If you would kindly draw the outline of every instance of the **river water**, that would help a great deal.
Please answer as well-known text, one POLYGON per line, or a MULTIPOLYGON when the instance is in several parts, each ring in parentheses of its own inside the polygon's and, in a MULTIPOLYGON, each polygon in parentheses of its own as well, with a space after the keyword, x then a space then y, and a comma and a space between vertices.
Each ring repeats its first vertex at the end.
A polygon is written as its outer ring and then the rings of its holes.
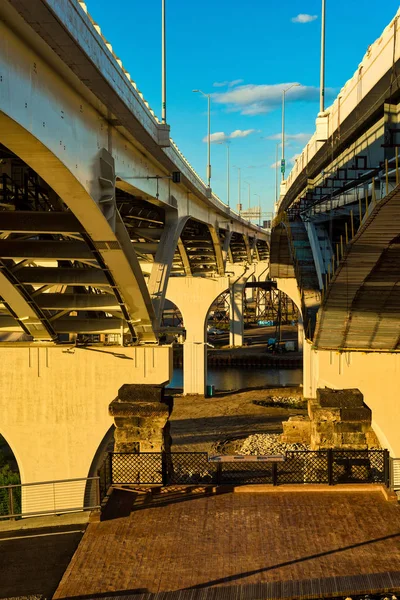
MULTIPOLYGON (((218 368, 208 368, 207 385, 214 385, 217 390, 229 390, 265 386, 287 386, 292 385, 296 386, 302 384, 303 373, 301 369, 277 369, 242 367, 220 367, 218 368)), ((183 387, 183 373, 182 368, 174 368, 173 378, 168 387, 180 388, 183 387)))

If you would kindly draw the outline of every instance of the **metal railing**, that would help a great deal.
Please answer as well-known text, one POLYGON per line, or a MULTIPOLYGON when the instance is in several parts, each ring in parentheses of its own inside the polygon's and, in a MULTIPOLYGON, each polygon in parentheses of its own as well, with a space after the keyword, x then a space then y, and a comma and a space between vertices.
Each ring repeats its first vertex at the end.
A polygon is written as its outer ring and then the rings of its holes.
POLYGON ((400 458, 391 458, 390 461, 390 488, 395 491, 400 491, 400 458))
POLYGON ((105 497, 110 486, 121 485, 143 485, 166 486, 170 485, 269 484, 275 485, 286 484, 316 483, 333 485, 341 483, 382 483, 389 487, 389 454, 387 450, 337 450, 329 449, 317 451, 292 451, 285 454, 281 462, 269 461, 263 457, 233 456, 231 461, 210 459, 207 453, 202 452, 192 453, 116 453, 109 453, 99 472, 100 479, 101 499, 105 497))
POLYGON ((0 486, 0 519, 57 514, 100 509, 100 477, 94 477, 70 479, 0 486))

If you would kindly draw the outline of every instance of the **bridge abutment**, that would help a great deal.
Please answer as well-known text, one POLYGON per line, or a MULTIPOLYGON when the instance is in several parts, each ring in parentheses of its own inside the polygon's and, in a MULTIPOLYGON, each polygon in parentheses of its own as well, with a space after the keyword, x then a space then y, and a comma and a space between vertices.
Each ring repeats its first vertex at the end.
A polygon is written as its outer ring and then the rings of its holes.
MULTIPOLYGON (((0 346, 0 432, 8 442, 17 460, 22 483, 29 483, 88 477, 93 459, 106 433, 113 423, 107 408, 123 384, 130 382, 158 385, 170 380, 172 373, 172 350, 171 346, 151 347, 77 347, 22 344, 18 347, 6 345, 0 346)), ((35 511, 35 488, 26 488, 23 497, 23 511, 35 511)), ((79 497, 82 502, 84 483, 79 497)), ((71 502, 76 506, 77 498, 72 498, 71 502)))
POLYGON ((303 388, 305 397, 316 398, 318 388, 330 388, 338 390, 342 389, 357 388, 363 395, 365 404, 372 410, 372 427, 382 447, 389 449, 392 456, 400 456, 400 439, 399 435, 400 411, 400 405, 398 400, 400 389, 400 353, 378 352, 340 352, 333 350, 316 350, 309 341, 305 341, 304 350, 303 388))

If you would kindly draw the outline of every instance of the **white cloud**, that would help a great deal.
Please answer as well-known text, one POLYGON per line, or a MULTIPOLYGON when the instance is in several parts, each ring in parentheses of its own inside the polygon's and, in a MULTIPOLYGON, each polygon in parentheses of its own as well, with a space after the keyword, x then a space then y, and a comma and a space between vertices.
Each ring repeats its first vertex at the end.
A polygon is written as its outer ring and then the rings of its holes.
MULTIPOLYGON (((246 137, 257 131, 254 129, 249 129, 247 130, 236 130, 229 134, 225 134, 224 132, 215 132, 210 135, 210 139, 212 143, 216 143, 226 141, 232 139, 246 137)), ((208 142, 208 136, 203 137, 203 142, 208 142)))
MULTIPOLYGON (((234 111, 239 111, 245 115, 254 115, 268 112, 276 108, 281 106, 283 91, 292 85, 292 83, 285 83, 269 85, 265 84, 259 85, 251 84, 241 85, 223 92, 217 92, 212 95, 214 102, 226 105, 229 112, 234 111)), ((286 102, 296 101, 311 102, 317 102, 319 98, 319 87, 298 85, 292 88, 286 95, 286 102)), ((333 94, 333 90, 328 88, 325 95, 329 96, 333 94)))
MULTIPOLYGON (((299 144, 303 144, 305 145, 309 140, 311 138, 312 134, 307 133, 287 134, 285 132, 285 141, 288 140, 292 140, 299 143, 299 144)), ((282 134, 278 133, 270 136, 267 136, 265 139, 281 141, 282 134)))
POLYGON ((213 83, 213 87, 233 87, 241 83, 243 83, 243 79, 238 79, 231 81, 215 82, 213 83))
POLYGON ((249 129, 247 130, 236 130, 231 133, 229 137, 232 139, 240 137, 246 137, 256 131, 255 129, 249 129))
MULTIPOLYGON (((289 158, 286 158, 285 160, 287 166, 289 164, 292 165, 296 162, 295 161, 300 155, 301 154, 297 153, 296 154, 289 158)), ((281 166, 281 160, 277 161, 279 162, 275 162, 269 166, 272 169, 280 168, 281 166)))
POLYGON ((294 17, 290 20, 295 23, 302 23, 302 24, 314 21, 318 18, 318 15, 313 15, 300 13, 295 17, 294 17))

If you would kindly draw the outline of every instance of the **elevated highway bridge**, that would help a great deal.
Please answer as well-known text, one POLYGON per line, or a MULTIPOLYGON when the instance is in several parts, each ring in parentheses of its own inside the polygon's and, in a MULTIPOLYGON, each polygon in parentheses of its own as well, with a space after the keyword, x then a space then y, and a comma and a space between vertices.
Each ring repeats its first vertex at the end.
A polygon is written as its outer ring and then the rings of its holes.
POLYGON ((399 11, 377 41, 369 47, 355 74, 343 87, 333 105, 317 117, 315 133, 295 163, 293 170, 281 186, 281 193, 271 237, 271 273, 280 287, 296 298, 302 312, 306 339, 304 357, 304 394, 315 398, 317 387, 359 388, 372 411, 375 430, 383 446, 390 448, 394 456, 400 453, 398 430, 400 423, 399 385, 400 359, 400 203, 399 149, 400 145, 400 74, 399 11))
POLYGON ((172 347, 160 342, 163 335, 162 317, 165 298, 177 304, 184 318, 186 337, 184 345, 184 392, 201 394, 205 392, 207 362, 206 326, 208 311, 219 294, 230 289, 232 301, 231 344, 241 345, 243 337, 243 291, 248 280, 266 280, 269 266, 269 233, 245 220, 227 206, 207 187, 171 139, 169 125, 160 123, 100 29, 87 12, 86 3, 76 0, 3 0, 0 5, 0 376, 2 383, 0 433, 7 439, 16 456, 23 482, 87 476, 94 456, 112 422, 107 407, 124 383, 162 384, 172 378, 172 347))

